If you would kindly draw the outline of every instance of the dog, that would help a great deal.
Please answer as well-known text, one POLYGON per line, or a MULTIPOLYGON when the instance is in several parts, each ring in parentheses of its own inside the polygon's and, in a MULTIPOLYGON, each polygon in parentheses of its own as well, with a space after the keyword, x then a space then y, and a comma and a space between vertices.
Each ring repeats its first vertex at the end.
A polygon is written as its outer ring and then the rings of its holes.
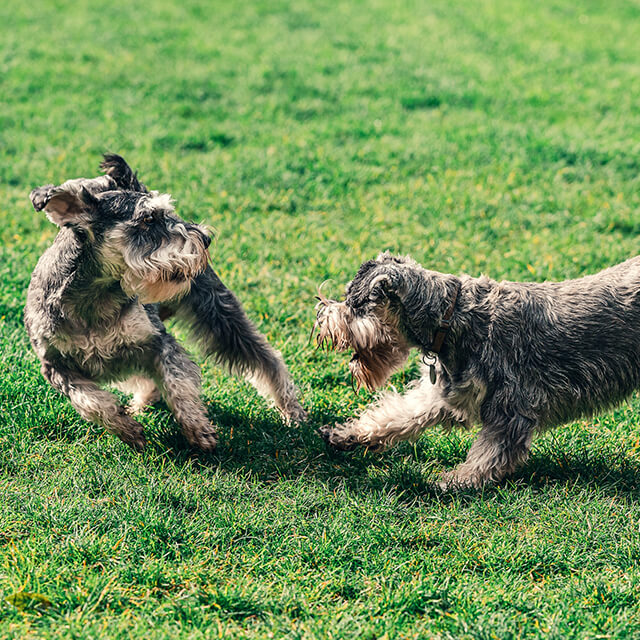
POLYGON ((440 484, 443 489, 475 487, 502 480, 527 459, 534 433, 614 407, 640 387, 640 256, 591 276, 569 281, 536 283, 498 282, 485 277, 457 276, 424 269, 409 257, 396 257, 384 252, 375 259, 364 263, 347 287, 343 303, 320 296, 316 323, 318 344, 329 342, 336 350, 354 349, 349 369, 358 384, 373 390, 383 384, 392 372, 402 366, 413 347, 423 352, 421 376, 403 395, 389 391, 354 420, 320 428, 320 435, 334 448, 345 450, 360 446, 379 451, 403 440, 415 440, 426 428, 439 424, 446 428, 482 426, 464 462, 452 471, 445 473, 440 484))
POLYGON ((101 425, 135 449, 142 450, 146 444, 141 424, 132 417, 163 396, 191 446, 210 452, 217 446, 216 431, 200 398, 201 371, 165 327, 162 320, 174 314, 205 351, 234 373, 246 375, 261 394, 271 398, 286 420, 299 423, 307 417, 280 354, 272 348, 247 317, 236 296, 224 286, 210 265, 208 229, 177 217, 171 196, 147 189, 120 155, 106 154, 101 165, 104 175, 90 179, 82 178, 34 189, 29 196, 36 211, 44 211, 51 222, 61 227, 56 238, 37 263, 28 289, 24 321, 32 345, 41 362, 43 375, 55 389, 64 394, 83 418, 101 425), (115 395, 100 387, 107 382, 134 396, 127 409, 122 406, 115 395))

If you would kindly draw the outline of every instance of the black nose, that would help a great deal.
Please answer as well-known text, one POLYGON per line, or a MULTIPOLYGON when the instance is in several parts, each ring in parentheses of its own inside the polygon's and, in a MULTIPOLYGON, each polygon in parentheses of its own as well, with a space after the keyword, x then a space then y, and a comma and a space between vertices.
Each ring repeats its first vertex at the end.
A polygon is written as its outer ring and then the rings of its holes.
POLYGON ((202 234, 204 246, 205 246, 205 249, 209 247, 211 243, 211 239, 209 235, 205 234, 202 234))

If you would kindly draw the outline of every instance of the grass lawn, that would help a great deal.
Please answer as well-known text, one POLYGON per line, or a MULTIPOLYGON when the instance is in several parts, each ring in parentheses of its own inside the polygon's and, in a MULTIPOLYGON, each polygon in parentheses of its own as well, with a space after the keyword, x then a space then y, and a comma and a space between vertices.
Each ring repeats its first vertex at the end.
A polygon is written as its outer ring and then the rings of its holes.
MULTIPOLYGON (((355 414, 373 397, 351 392, 345 355, 317 352, 307 344, 317 284, 330 278, 326 291, 337 296, 362 261, 385 249, 405 253, 434 269, 524 280, 561 279, 590 273, 640 252, 640 6, 631 0, 430 2, 267 0, 243 3, 198 0, 94 3, 87 0, 3 1, 0 10, 0 638, 333 638, 337 639, 452 638, 640 638, 640 396, 612 413, 559 428, 536 441, 530 461, 511 481, 480 491, 442 497, 432 487, 438 474, 462 461, 474 434, 430 432, 381 455, 329 453, 314 431, 317 426, 355 414), (218 453, 206 457, 189 450, 165 406, 144 415, 150 447, 140 456, 80 417, 42 378, 22 325, 22 308, 31 271, 56 229, 29 207, 30 188, 95 173, 103 150, 123 154, 151 187, 172 192, 182 216, 213 225, 219 233, 213 252, 215 268, 289 364, 311 412, 308 425, 287 429, 249 386, 203 361, 205 401, 222 434, 218 453)), ((391 380, 399 389, 417 374, 416 358, 391 380)))

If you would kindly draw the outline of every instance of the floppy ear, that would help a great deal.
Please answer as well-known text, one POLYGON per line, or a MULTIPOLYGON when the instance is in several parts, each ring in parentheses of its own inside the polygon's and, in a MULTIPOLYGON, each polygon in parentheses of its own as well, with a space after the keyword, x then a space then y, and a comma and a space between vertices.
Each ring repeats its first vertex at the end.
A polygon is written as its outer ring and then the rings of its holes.
POLYGON ((49 220, 60 227, 70 224, 81 224, 87 221, 87 215, 96 201, 95 197, 83 187, 79 190, 47 185, 33 190, 29 196, 36 211, 44 210, 49 220))
POLYGON ((36 211, 40 211, 43 210, 50 198, 52 193, 56 188, 54 185, 50 184, 33 189, 30 194, 30 199, 33 206, 36 211))
POLYGON ((368 285, 368 297, 370 301, 380 302, 384 299, 387 299, 393 293, 394 281, 393 275, 387 272, 373 276, 368 285))
POLYGON ((406 287, 404 275, 398 263, 394 262, 392 263, 384 263, 378 271, 373 273, 368 285, 369 300, 376 302, 380 302, 385 299, 391 300, 395 300, 403 297, 406 287))
POLYGON ((391 275, 388 273, 384 273, 375 276, 369 283, 369 288, 370 292, 377 290, 381 290, 386 292, 390 290, 393 285, 393 281, 391 275))
POLYGON ((104 158, 100 165, 101 170, 102 170, 115 181, 119 189, 147 193, 149 192, 145 185, 138 181, 137 176, 123 158, 116 154, 104 154, 104 158))

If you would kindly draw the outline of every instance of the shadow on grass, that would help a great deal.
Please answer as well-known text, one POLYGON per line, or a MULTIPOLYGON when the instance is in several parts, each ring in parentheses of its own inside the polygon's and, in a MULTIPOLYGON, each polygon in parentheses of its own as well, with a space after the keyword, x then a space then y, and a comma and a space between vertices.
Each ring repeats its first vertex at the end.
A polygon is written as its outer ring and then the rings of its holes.
MULTIPOLYGON (((413 501, 437 500, 446 502, 454 498, 472 501, 507 489, 511 491, 527 488, 541 489, 556 484, 597 488, 613 495, 626 495, 635 501, 640 497, 640 462, 630 457, 620 448, 614 449, 606 443, 596 443, 593 448, 571 451, 548 443, 534 452, 530 460, 510 478, 497 486, 445 495, 437 486, 438 474, 464 461, 472 436, 458 430, 447 436, 432 432, 425 434, 415 446, 405 442, 384 453, 373 453, 363 450, 340 452, 329 449, 315 431, 320 425, 344 420, 344 416, 339 416, 324 412, 313 413, 303 426, 286 426, 275 411, 249 402, 243 410, 217 406, 209 411, 211 419, 218 425, 219 445, 215 453, 205 454, 191 447, 182 434, 166 406, 161 403, 153 408, 143 420, 148 439, 148 449, 157 455, 170 457, 178 465, 187 464, 195 470, 201 467, 217 468, 229 473, 247 474, 261 482, 270 483, 309 477, 333 487, 340 486, 352 491, 391 491, 404 500, 413 501)), ((69 412, 54 424, 41 423, 31 436, 71 442, 92 436, 85 428, 65 426, 66 417, 75 422, 73 409, 69 406, 69 412)))
MULTIPOLYGON (((435 434, 435 443, 430 435, 425 435, 415 446, 404 442, 387 452, 373 453, 363 450, 340 452, 328 448, 315 431, 320 425, 338 421, 344 421, 344 417, 325 413, 311 415, 308 423, 299 427, 287 427, 271 409, 256 414, 223 409, 215 411, 211 417, 219 426, 220 442, 216 454, 203 454, 190 447, 175 425, 159 434, 158 445, 178 462, 183 459, 199 465, 213 466, 230 473, 241 472, 266 483, 308 476, 332 486, 339 485, 355 491, 392 491, 409 500, 437 499, 445 502, 455 497, 442 492, 437 486, 438 474, 463 462, 473 437, 459 430, 447 436, 435 434)), ((487 487, 480 491, 470 490, 456 493, 455 499, 471 500, 507 489, 513 491, 527 487, 539 489, 555 484, 589 486, 617 495, 624 494, 635 500, 640 498, 640 462, 628 456, 625 450, 602 443, 600 447, 570 451, 548 444, 535 452, 527 463, 511 477, 498 485, 487 487)))

